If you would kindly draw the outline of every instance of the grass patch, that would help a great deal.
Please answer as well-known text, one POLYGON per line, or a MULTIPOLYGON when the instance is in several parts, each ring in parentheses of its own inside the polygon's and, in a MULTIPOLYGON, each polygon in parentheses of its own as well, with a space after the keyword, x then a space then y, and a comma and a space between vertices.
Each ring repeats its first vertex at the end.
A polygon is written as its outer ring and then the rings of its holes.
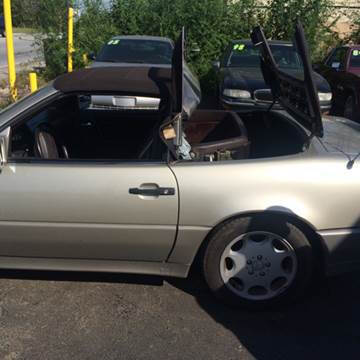
POLYGON ((35 30, 33 28, 21 27, 14 27, 13 30, 14 33, 20 33, 31 34, 35 33, 35 30))
MULTIPOLYGON (((25 70, 17 72, 17 79, 16 84, 18 91, 18 100, 30 93, 29 74, 30 70, 25 70)), ((9 105, 13 103, 13 102, 9 94, 8 87, 8 81, 4 79, 0 81, 0 109, 4 109, 9 105)), ((44 78, 42 73, 37 73, 38 87, 39 89, 47 84, 47 82, 44 78)))

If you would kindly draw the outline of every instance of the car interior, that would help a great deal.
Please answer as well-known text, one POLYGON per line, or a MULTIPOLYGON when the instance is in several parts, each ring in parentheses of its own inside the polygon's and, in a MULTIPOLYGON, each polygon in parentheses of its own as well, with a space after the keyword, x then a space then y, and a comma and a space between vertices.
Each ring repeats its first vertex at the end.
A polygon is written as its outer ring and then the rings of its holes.
POLYGON ((12 158, 34 158, 52 160, 62 159, 97 160, 115 159, 124 160, 160 160, 166 153, 166 146, 160 141, 154 141, 154 134, 158 132, 159 124, 161 120, 161 112, 155 111, 127 110, 123 111, 108 107, 100 109, 93 106, 90 95, 71 95, 58 100, 45 109, 31 116, 12 128, 10 152, 12 158), (152 145, 145 153, 144 148, 150 140, 152 145))
MULTIPOLYGON (((160 137, 159 129, 164 117, 166 107, 160 104, 160 111, 140 110, 121 110, 114 108, 95 108, 90 95, 70 95, 57 100, 45 108, 27 117, 12 127, 9 153, 9 157, 13 159, 78 160, 103 160, 158 161, 168 159, 168 148, 160 137)), ((184 135, 191 148, 191 160, 198 161, 253 159, 294 154, 302 151, 305 140, 297 126, 278 114, 261 112, 239 116, 233 112, 213 110, 195 110, 188 121, 184 122, 184 135)))

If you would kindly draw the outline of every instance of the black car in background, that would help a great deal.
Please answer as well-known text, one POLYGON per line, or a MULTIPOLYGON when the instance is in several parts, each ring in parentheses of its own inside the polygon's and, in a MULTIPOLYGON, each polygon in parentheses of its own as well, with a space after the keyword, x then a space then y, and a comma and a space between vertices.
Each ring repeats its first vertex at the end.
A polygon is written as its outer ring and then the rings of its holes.
MULTIPOLYGON (((217 73, 217 96, 220 108, 222 108, 234 110, 238 112, 245 112, 267 108, 272 104, 273 98, 269 87, 266 83, 262 74, 259 52, 258 48, 254 46, 250 40, 234 40, 229 45, 223 54, 220 60, 213 63, 217 73)), ((301 78, 303 77, 303 68, 301 60, 292 43, 280 41, 268 41, 275 60, 278 65, 282 70, 291 75, 301 78)), ((331 107, 332 94, 331 89, 327 81, 319 74, 314 72, 314 78, 319 96, 321 111, 324 112, 329 111, 331 107)), ((273 109, 281 109, 280 104, 275 103, 273 109)))
POLYGON ((5 23, 4 16, 0 16, 0 33, 2 37, 5 37, 5 23))

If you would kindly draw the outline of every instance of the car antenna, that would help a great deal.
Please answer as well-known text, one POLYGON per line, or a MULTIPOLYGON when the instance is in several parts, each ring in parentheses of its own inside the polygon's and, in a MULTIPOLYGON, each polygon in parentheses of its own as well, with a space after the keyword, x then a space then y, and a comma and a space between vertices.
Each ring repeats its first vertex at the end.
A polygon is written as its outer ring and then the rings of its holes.
POLYGON ((360 151, 352 160, 351 158, 347 164, 347 169, 350 169, 348 170, 352 169, 353 166, 355 162, 360 156, 360 151))
POLYGON ((348 161, 346 166, 348 170, 351 170, 355 162, 360 156, 360 152, 353 158, 351 159, 350 155, 349 155, 346 153, 340 148, 328 142, 324 142, 324 144, 327 144, 331 146, 336 150, 343 154, 344 155, 348 158, 348 161))

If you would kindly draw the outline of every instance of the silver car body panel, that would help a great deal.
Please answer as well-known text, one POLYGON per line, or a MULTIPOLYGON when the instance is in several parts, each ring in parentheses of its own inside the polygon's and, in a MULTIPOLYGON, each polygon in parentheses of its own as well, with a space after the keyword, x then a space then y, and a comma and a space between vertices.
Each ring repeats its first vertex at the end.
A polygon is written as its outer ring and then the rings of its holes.
POLYGON ((0 201, 2 205, 0 211, 0 256, 103 259, 145 261, 165 261, 175 241, 178 212, 178 196, 176 179, 166 164, 107 164, 95 163, 91 164, 77 163, 35 163, 25 164, 8 162, 0 175, 0 201), (145 197, 129 194, 129 188, 151 186, 152 184, 176 189, 175 196, 145 197))
MULTIPOLYGON (((308 225, 321 236, 327 270, 332 272, 345 261, 360 263, 360 246, 350 246, 351 242, 360 241, 357 231, 350 230, 352 236, 337 236, 335 241, 334 236, 329 229, 355 229, 360 227, 360 202, 353 200, 360 197, 360 162, 356 162, 351 170, 347 169, 348 158, 342 153, 333 154, 319 153, 316 157, 306 153, 284 157, 265 159, 236 161, 220 163, 179 163, 171 165, 179 184, 181 203, 179 221, 180 226, 200 226, 212 229, 220 223, 235 216, 258 213, 273 213, 289 215, 298 219, 308 225), (348 246, 342 247, 342 243, 349 239, 348 246), (210 183, 204 179, 211 179, 210 183)), ((169 260, 176 261, 184 255, 176 248, 169 260)), ((197 248, 192 252, 196 254, 197 248)))
POLYGON ((14 257, 0 257, 0 268, 3 269, 40 270, 59 271, 72 271, 95 272, 127 273, 134 274, 144 274, 177 277, 186 277, 189 271, 190 266, 181 264, 175 264, 167 262, 148 262, 140 261, 136 262, 126 261, 104 260, 70 259, 34 258, 14 257))
MULTIPOLYGON (((186 276, 197 251, 210 231, 218 224, 235 216, 263 212, 269 212, 293 216, 307 224, 320 235, 325 252, 327 270, 330 274, 345 264, 360 262, 360 249, 358 245, 360 205, 359 199, 360 159, 348 169, 349 155, 343 151, 336 132, 343 133, 343 126, 353 126, 342 119, 334 118, 331 124, 331 137, 326 130, 323 140, 313 138, 308 149, 301 154, 274 158, 217 162, 180 162, 171 164, 79 162, 65 161, 40 161, 28 163, 8 162, 0 173, 0 268, 12 268, 128 272, 186 276), (129 187, 137 187, 143 184, 176 188, 176 196, 146 199, 128 193, 129 187)), ((50 85, 0 114, 0 130, 4 130, 23 113, 59 94, 50 85)), ((349 131, 344 135, 353 145, 351 153, 356 154, 357 135, 349 131)))
POLYGON ((14 119, 28 110, 33 109, 37 105, 42 102, 55 96, 60 93, 51 85, 42 88, 36 92, 27 96, 13 104, 9 106, 0 112, 0 128, 7 124, 10 121, 14 120, 14 119))

